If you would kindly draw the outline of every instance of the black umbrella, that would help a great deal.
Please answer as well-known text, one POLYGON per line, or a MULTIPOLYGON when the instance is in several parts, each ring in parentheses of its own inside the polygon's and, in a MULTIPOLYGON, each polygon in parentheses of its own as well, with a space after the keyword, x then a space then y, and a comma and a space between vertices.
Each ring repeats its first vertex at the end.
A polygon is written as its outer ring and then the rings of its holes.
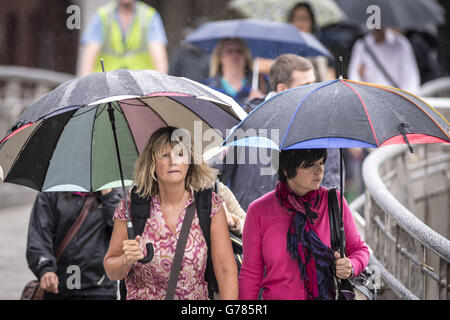
MULTIPOLYGON (((195 137, 196 125, 202 133, 208 129, 217 145, 224 139, 226 129, 237 124, 246 113, 235 102, 230 104, 222 94, 188 79, 170 76, 151 70, 134 71, 130 70, 117 70, 108 72, 91 74, 82 78, 71 80, 62 84, 27 108, 4 139, 0 141, 0 181, 23 185, 42 191, 74 191, 89 192, 118 187, 126 194, 125 186, 132 183, 134 163, 152 133, 164 125, 187 129, 191 137, 195 137)), ((129 238, 134 239, 133 230, 126 200, 127 224, 129 238)))
POLYGON ((391 27, 398 28, 403 30, 414 29, 431 24, 436 25, 445 23, 445 13, 442 7, 434 0, 359 0, 355 1, 345 0, 334 0, 339 6, 348 18, 347 22, 366 28, 374 23, 376 24, 376 19, 379 18, 381 28, 391 27))

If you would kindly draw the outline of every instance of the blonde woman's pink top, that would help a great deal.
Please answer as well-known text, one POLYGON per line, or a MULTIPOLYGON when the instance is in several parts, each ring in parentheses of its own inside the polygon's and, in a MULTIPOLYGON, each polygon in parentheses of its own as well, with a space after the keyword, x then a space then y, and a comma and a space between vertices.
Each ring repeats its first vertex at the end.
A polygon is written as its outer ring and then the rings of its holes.
MULTIPOLYGON (((127 276, 125 281, 127 289, 127 300, 164 300, 178 238, 187 208, 193 202, 194 196, 192 189, 190 196, 178 220, 175 235, 165 223, 158 196, 152 197, 151 210, 150 216, 147 220, 141 239, 141 246, 146 256, 146 250, 145 243, 150 242, 154 244, 154 258, 147 264, 136 263, 127 276)), ((198 216, 196 212, 191 228, 187 243, 176 290, 174 300, 208 300, 207 283, 204 279, 207 259, 207 246, 200 226, 198 216)), ((211 218, 217 213, 223 200, 213 192, 211 218)), ((117 208, 113 219, 126 220, 124 200, 117 208)), ((130 207, 130 199, 129 194, 127 200, 130 207)))

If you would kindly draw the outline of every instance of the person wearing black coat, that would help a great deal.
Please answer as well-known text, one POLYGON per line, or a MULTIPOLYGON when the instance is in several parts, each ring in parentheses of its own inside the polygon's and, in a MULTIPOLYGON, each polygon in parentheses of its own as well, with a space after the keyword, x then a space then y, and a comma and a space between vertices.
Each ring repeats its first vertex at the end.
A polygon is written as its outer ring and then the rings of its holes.
POLYGON ((116 190, 107 189, 93 194, 96 200, 80 228, 63 252, 56 263, 55 252, 80 213, 89 193, 67 192, 42 192, 37 195, 30 217, 26 254, 28 265, 31 270, 40 281, 40 285, 44 290, 44 300, 68 300, 117 299, 117 283, 108 279, 103 268, 103 259, 108 248, 113 226, 113 215, 122 195, 116 190))

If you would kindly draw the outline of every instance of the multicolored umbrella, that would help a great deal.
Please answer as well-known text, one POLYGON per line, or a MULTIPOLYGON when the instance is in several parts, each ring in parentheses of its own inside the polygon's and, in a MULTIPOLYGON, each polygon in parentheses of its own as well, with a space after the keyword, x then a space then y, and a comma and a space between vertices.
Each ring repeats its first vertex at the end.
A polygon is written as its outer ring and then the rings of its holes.
POLYGON ((6 182, 23 185, 41 191, 74 191, 89 192, 121 186, 120 168, 111 125, 110 110, 115 119, 115 125, 118 145, 125 186, 132 183, 134 162, 144 147, 151 134, 159 128, 168 125, 186 129, 190 132, 191 138, 198 137, 202 138, 207 129, 212 135, 210 140, 204 140, 200 150, 205 151, 221 143, 228 129, 239 123, 246 113, 236 104, 223 99, 224 95, 191 80, 166 75, 150 70, 141 71, 118 70, 102 73, 95 73, 79 79, 71 80, 62 84, 54 90, 37 101, 22 114, 13 128, 0 143, 0 179, 6 182))
MULTIPOLYGON (((222 141, 227 129, 235 126, 246 113, 235 103, 225 102, 232 100, 224 95, 191 80, 170 76, 149 70, 134 71, 128 70, 116 70, 108 72, 97 73, 65 82, 30 106, 19 118, 17 122, 0 144, 0 180, 11 183, 27 186, 40 191, 76 191, 89 192, 118 187, 122 187, 122 194, 126 194, 125 186, 132 184, 134 163, 153 132, 164 126, 173 126, 188 130, 192 143, 200 137, 201 147, 213 147, 222 141), (204 132, 208 132, 208 140, 203 140, 204 132)), ((125 201, 128 239, 135 239, 134 229, 130 216, 127 201, 125 201)), ((151 243, 146 243, 147 256, 138 262, 147 263, 153 258, 153 247, 151 243)))
MULTIPOLYGON (((340 148, 341 160, 341 169, 340 190, 343 191, 342 148, 359 147, 380 147, 393 144, 407 144, 412 152, 411 144, 426 143, 450 143, 450 126, 447 120, 434 109, 419 98, 400 89, 367 83, 338 79, 330 81, 317 83, 288 90, 280 93, 262 103, 248 115, 226 139, 223 144, 229 146, 244 146, 270 148, 278 150, 321 148, 340 148)), ((340 255, 344 257, 344 229, 341 217, 340 234, 340 255)), ((338 284, 339 292, 343 293, 348 282, 344 281, 338 284)), ((342 218, 343 206, 343 192, 341 192, 340 213, 342 218)))
POLYGON ((338 79, 291 89, 278 94, 264 102, 251 112, 224 141, 225 145, 264 147, 280 150, 303 148, 348 148, 353 147, 374 148, 392 144, 438 143, 449 143, 449 123, 439 112, 419 98, 405 91, 395 88, 368 83, 338 79), (271 130, 277 130, 276 138, 267 137, 271 130))

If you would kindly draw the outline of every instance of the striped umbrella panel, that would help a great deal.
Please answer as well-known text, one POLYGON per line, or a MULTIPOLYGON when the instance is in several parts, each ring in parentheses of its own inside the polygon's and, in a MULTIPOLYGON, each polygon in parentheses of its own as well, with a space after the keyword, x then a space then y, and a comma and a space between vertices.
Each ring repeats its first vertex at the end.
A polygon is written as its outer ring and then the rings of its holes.
POLYGON ((276 149, 313 148, 378 147, 382 145, 405 143, 405 136, 410 144, 423 143, 449 142, 449 123, 437 112, 419 98, 399 89, 345 80, 331 80, 291 89, 278 94, 261 104, 249 114, 226 140, 226 145, 234 145, 268 147, 276 149), (263 130, 267 132, 276 131, 279 135, 265 136, 260 135, 263 130))
MULTIPOLYGON (((0 166, 4 181, 24 185, 37 190, 50 191, 94 191, 121 186, 119 164, 108 109, 108 103, 98 105, 81 107, 44 119, 19 129, 4 141, 0 148, 0 166)), ((130 99, 110 103, 114 111, 116 132, 125 185, 132 185, 134 164, 139 154, 143 151, 150 136, 159 128, 168 125, 186 129, 190 132, 191 141, 202 141, 194 146, 194 150, 201 154, 221 144, 226 133, 226 128, 230 128, 237 124, 238 120, 220 106, 210 101, 184 95, 158 96, 130 99)))

